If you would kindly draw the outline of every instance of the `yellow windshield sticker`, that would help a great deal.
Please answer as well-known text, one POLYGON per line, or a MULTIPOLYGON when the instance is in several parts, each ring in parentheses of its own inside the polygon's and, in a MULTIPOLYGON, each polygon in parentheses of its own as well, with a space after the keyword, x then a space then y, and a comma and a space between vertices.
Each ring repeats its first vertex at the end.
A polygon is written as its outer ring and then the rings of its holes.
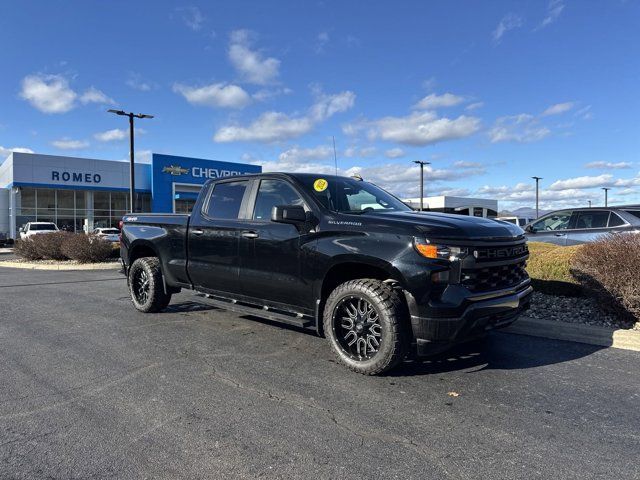
POLYGON ((328 186, 328 182, 324 179, 317 179, 316 181, 315 179, 313 186, 314 186, 314 190, 318 192, 323 192, 328 186))

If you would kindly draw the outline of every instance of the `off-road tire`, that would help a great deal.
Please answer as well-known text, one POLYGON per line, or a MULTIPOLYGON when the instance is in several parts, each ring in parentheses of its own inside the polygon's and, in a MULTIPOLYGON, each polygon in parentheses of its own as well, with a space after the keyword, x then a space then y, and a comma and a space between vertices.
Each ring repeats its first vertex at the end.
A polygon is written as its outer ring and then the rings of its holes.
POLYGON ((134 306, 137 310, 146 313, 152 313, 164 310, 170 302, 171 298, 171 293, 165 293, 161 269, 159 259, 155 257, 143 257, 135 260, 129 270, 129 287, 131 299, 134 306), (139 283, 142 276, 146 276, 148 287, 146 297, 137 293, 140 285, 139 283))
POLYGON ((407 308, 399 292, 390 285, 382 281, 374 279, 358 279, 345 282, 337 287, 328 297, 323 311, 323 324, 325 335, 339 361, 355 372, 367 375, 377 375, 385 372, 395 367, 405 358, 409 349, 410 339, 407 308), (336 329, 334 329, 334 315, 339 304, 346 298, 361 297, 370 303, 377 312, 381 329, 382 337, 378 352, 371 359, 361 360, 354 359, 345 351, 336 337, 336 329))

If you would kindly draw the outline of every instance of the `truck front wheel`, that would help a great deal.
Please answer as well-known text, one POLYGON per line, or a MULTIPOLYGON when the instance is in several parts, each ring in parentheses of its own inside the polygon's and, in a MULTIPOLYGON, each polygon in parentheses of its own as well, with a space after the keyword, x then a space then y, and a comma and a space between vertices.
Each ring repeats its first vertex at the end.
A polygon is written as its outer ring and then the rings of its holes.
POLYGON ((379 280, 371 279, 359 279, 346 282, 340 285, 329 295, 324 309, 323 320, 325 334, 339 360, 354 371, 368 375, 375 375, 388 371, 402 361, 407 352, 409 340, 407 332, 407 310, 398 293, 389 285, 379 280))
POLYGON ((159 312, 167 307, 171 299, 171 293, 165 293, 159 259, 154 257, 143 257, 135 260, 131 266, 129 272, 129 288, 132 302, 136 309, 146 313, 159 312))

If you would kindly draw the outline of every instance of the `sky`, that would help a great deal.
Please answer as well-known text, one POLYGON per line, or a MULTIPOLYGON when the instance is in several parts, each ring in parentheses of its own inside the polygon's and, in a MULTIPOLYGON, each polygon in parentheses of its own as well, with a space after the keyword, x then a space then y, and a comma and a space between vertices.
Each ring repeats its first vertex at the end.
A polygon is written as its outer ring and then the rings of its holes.
POLYGON ((358 174, 404 198, 419 196, 419 167, 412 161, 425 160, 425 195, 441 194, 499 199, 501 211, 535 205, 534 175, 541 177, 541 209, 603 204, 604 187, 608 187, 610 204, 640 203, 640 27, 640 4, 637 0, 415 1, 247 1, 186 3, 161 1, 8 1, 0 2, 0 128, 0 158, 14 150, 115 160, 128 159, 127 120, 105 112, 109 107, 150 114, 156 118, 136 122, 136 155, 142 161, 150 161, 151 152, 260 164, 266 170, 334 173, 333 137, 340 174, 358 174))

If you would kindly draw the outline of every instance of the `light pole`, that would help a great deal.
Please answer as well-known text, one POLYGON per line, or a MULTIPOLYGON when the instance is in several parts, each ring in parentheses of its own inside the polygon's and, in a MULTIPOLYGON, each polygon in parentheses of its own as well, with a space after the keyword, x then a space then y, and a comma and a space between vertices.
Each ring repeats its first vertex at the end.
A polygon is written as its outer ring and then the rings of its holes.
POLYGON ((602 190, 604 190, 605 196, 605 205, 603 206, 607 207, 608 205, 608 191, 611 189, 607 187, 602 187, 602 190))
POLYGON ((109 109, 108 112, 123 116, 127 116, 129 120, 130 148, 130 212, 135 214, 135 181, 134 158, 134 118, 154 118, 153 115, 143 114, 135 114, 132 112, 127 112, 120 110, 109 109))
POLYGON ((589 208, 593 207, 592 206, 592 201, 590 200, 588 200, 589 208))
POLYGON ((420 209, 421 213, 423 211, 424 191, 424 165, 430 165, 430 162, 416 160, 416 161, 412 162, 420 165, 420 209))
POLYGON ((530 177, 535 180, 536 184, 536 219, 539 218, 539 182, 542 178, 543 177, 532 176, 534 177, 530 177))

